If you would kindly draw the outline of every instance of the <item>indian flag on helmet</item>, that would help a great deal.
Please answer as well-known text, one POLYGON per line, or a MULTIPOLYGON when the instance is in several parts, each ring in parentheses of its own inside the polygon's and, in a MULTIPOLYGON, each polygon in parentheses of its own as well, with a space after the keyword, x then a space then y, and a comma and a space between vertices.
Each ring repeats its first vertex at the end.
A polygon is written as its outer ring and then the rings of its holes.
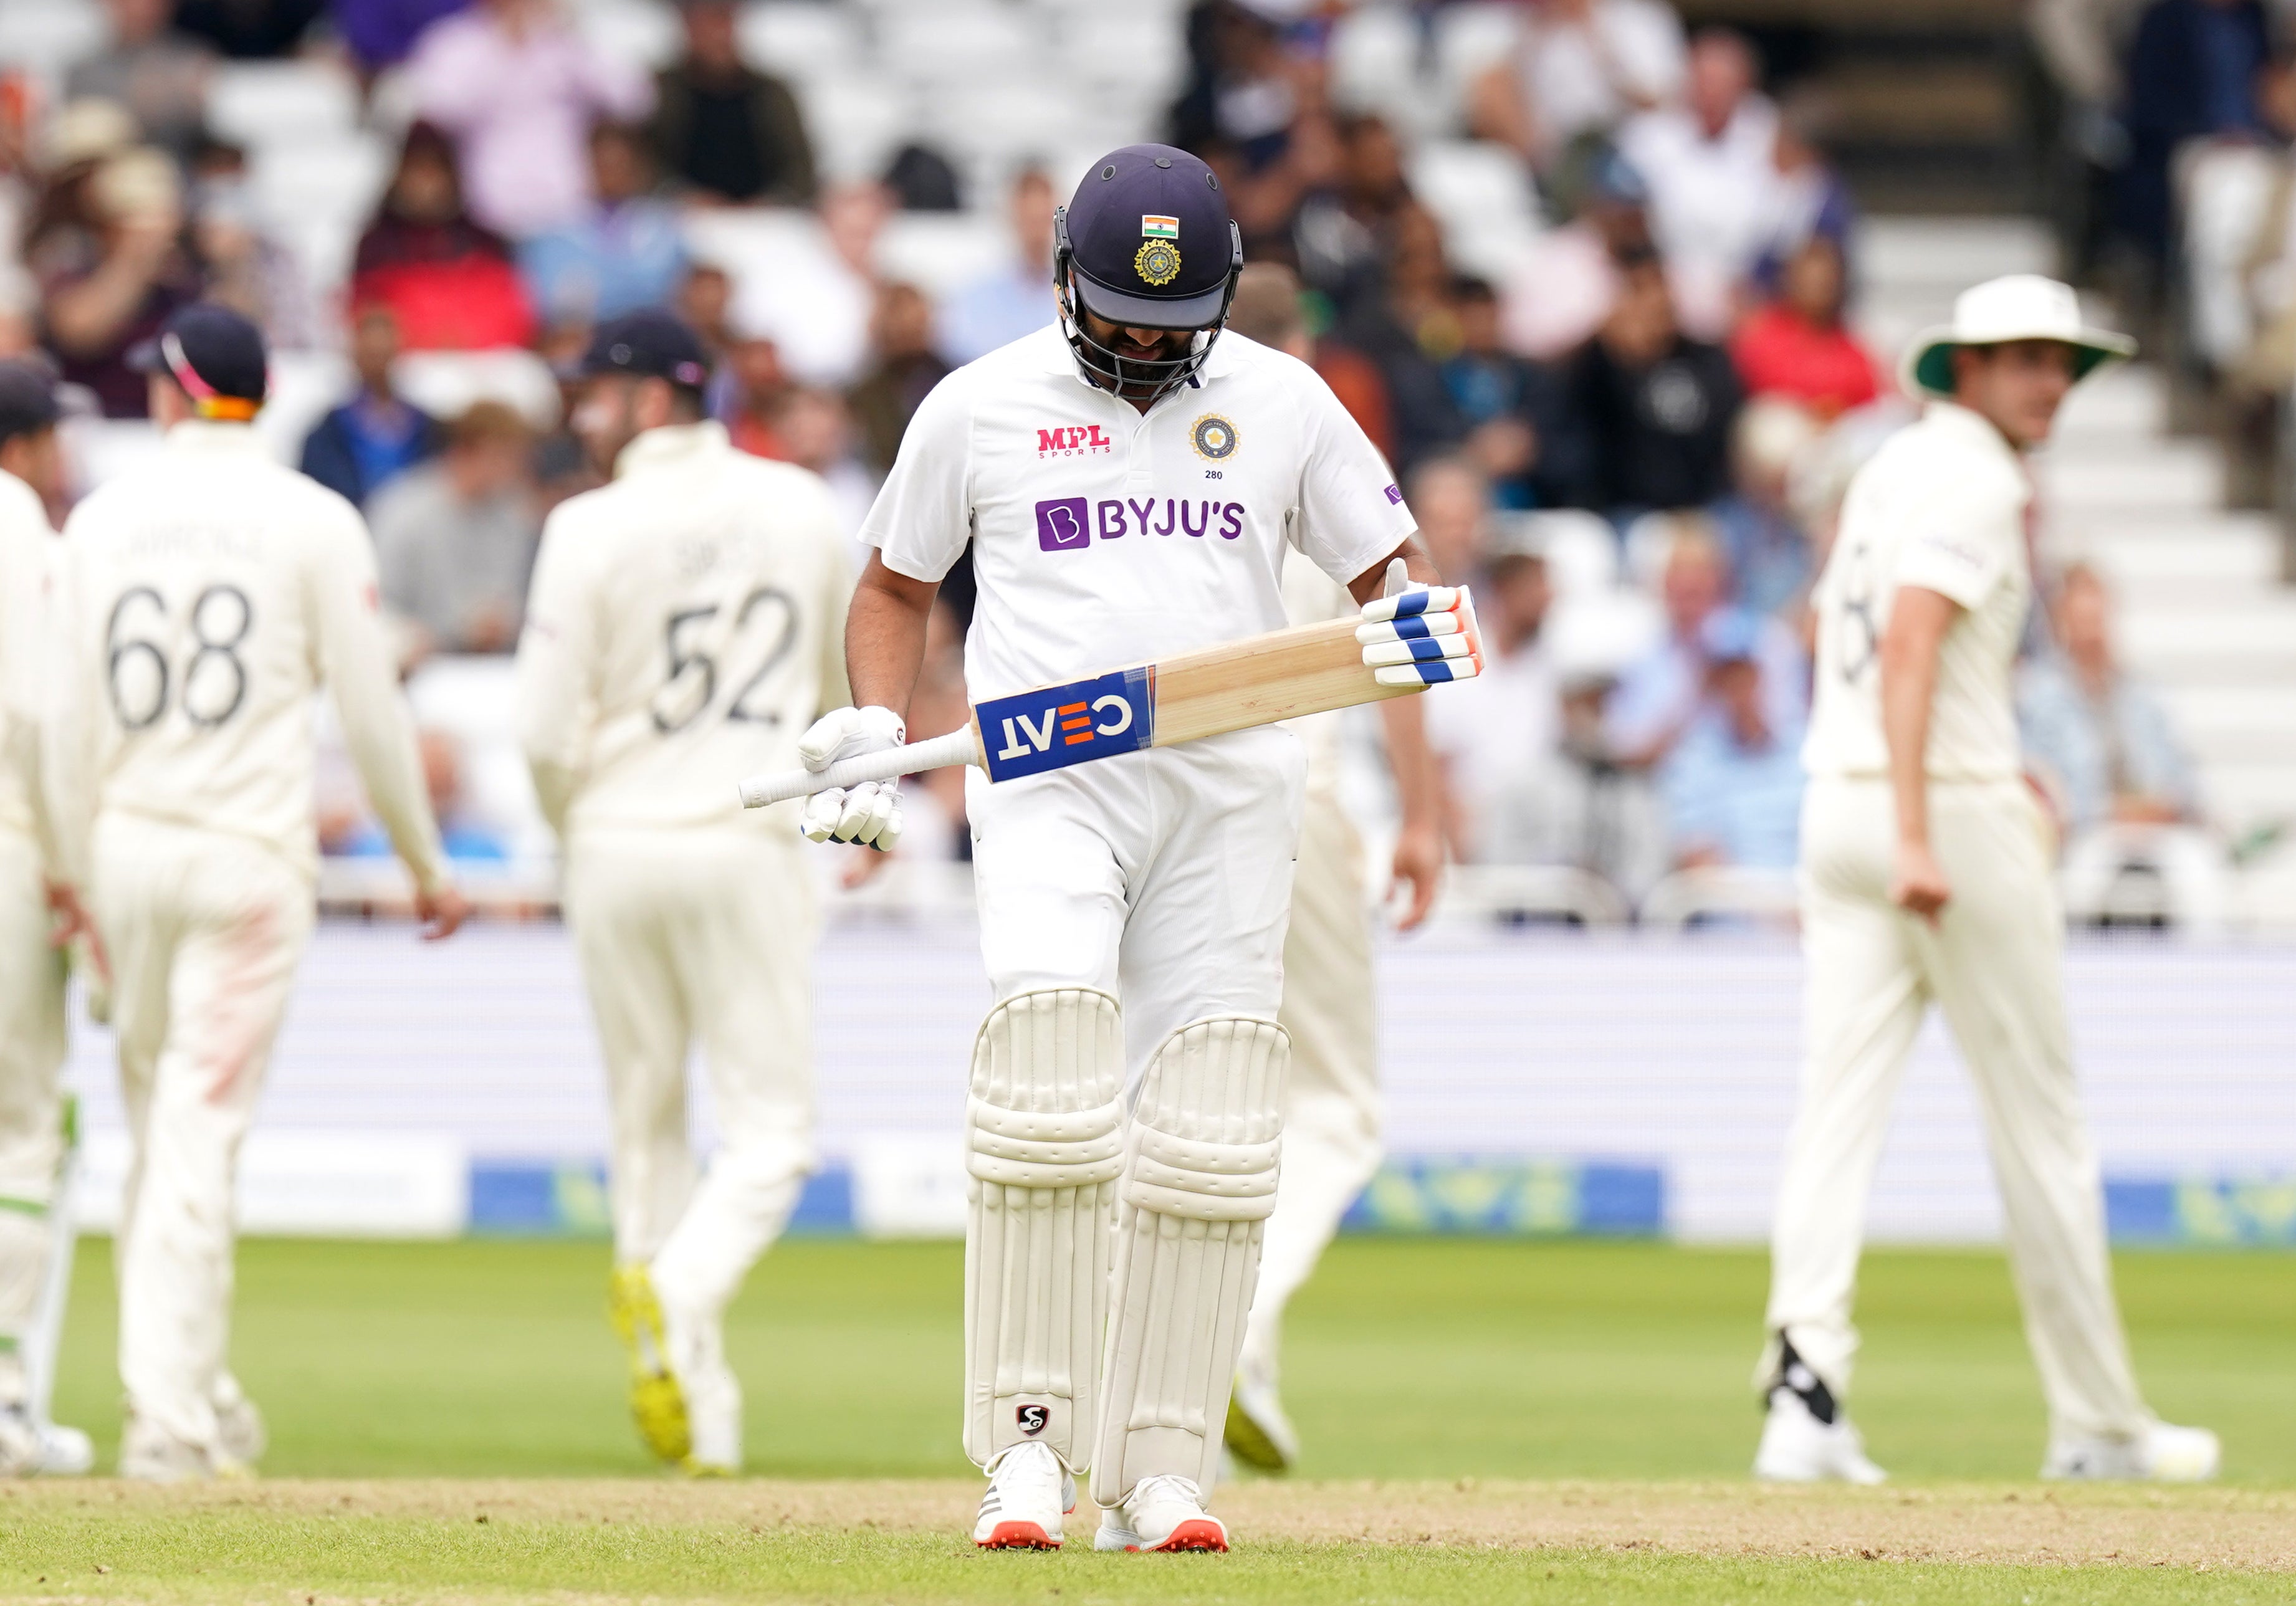
POLYGON ((1144 238, 1177 241, 1178 231, 1178 219, 1174 216, 1143 215, 1141 221, 1141 234, 1144 238))

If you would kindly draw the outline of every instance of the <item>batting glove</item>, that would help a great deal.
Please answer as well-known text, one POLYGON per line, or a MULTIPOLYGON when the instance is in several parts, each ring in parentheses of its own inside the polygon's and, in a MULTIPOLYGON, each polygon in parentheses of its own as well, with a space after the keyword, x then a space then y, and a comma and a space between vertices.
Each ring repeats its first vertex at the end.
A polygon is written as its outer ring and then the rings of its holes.
POLYGON ((1386 594, 1363 605, 1356 635, 1362 647, 1362 659, 1382 685, 1427 684, 1472 678, 1483 666, 1479 635, 1468 588, 1401 583, 1399 559, 1390 569, 1386 594))
MULTIPOLYGON (((887 851, 894 848, 903 825, 897 781, 861 783, 849 788, 828 788, 808 796, 799 825, 800 834, 811 841, 854 842, 887 851)), ((894 711, 882 707, 846 708, 829 712, 816 722, 800 739, 797 748, 801 763, 808 771, 823 772, 838 761, 906 744, 906 723, 894 711)))

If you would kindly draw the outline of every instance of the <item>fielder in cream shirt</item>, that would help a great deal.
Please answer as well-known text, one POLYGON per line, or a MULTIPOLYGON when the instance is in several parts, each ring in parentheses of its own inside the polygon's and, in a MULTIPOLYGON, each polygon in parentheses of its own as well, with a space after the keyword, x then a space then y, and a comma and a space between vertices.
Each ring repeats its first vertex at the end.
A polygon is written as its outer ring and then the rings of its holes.
POLYGON ((816 905, 791 807, 752 813, 739 807, 734 779, 796 764, 798 738, 820 713, 848 701, 840 652, 849 585, 836 505, 826 484, 807 470, 738 453, 702 409, 707 362, 693 333, 667 314, 645 310, 602 325, 589 350, 574 427, 613 483, 563 503, 546 524, 518 662, 522 739, 543 807, 565 844, 565 902, 606 1061, 611 1106, 616 1263, 609 1309, 632 1355, 632 1406, 641 1435, 657 1455, 694 1471, 733 1472, 742 1462, 742 1390, 724 1355, 722 1315, 750 1269, 783 1228, 811 1162, 810 1001, 816 905), (720 1145, 698 1181, 687 1121, 686 1063, 697 1039, 705 1051, 720 1145))
POLYGON ((456 930, 467 908, 450 883, 382 627, 370 540, 348 502, 272 460, 250 427, 266 393, 266 352, 256 327, 234 312, 203 303, 181 311, 144 358, 165 447, 150 464, 103 486, 78 505, 65 529, 53 619, 56 669, 44 752, 62 881, 85 890, 113 974, 112 1016, 135 1159, 119 1233, 119 1362, 128 1413, 119 1460, 122 1476, 170 1481, 242 1471, 263 1449, 262 1419, 227 1371, 234 1171, 314 916, 313 692, 326 685, 372 804, 414 879, 415 909, 434 940, 456 930))
POLYGON ((1907 356, 1906 389, 1932 398, 1922 421, 1890 439, 1850 484, 1834 549, 1815 594, 1820 635, 1801 846, 1806 1037, 1799 1114, 1789 1140, 1774 1233, 1768 1341, 1756 1377, 1768 1401, 1756 1475, 1783 1480, 1881 1481, 1845 1412, 1857 1336, 1850 1316, 1867 1199, 1906 1058, 1932 1001, 1941 1009, 1976 1086, 1988 1130, 2012 1262, 2050 1420, 2044 1477, 2188 1479, 2212 1476, 2219 1455, 2213 1433, 2160 1423, 2139 1395, 2111 1283, 2099 1167, 2079 1103, 2061 978, 2062 920, 2054 890, 2052 829, 2021 773, 2011 676, 2033 586, 2025 533, 2031 488, 2022 457, 2046 439, 2060 404, 2079 378, 2133 348, 2124 337, 2085 328, 2070 287, 2021 274, 1978 285, 1958 299, 1954 324, 1925 334, 1907 356))
POLYGON ((58 1323, 42 1320, 42 1299, 52 1278, 69 1275, 70 1217, 54 1209, 65 1147, 66 1122, 59 1077, 67 1048, 63 943, 85 927, 85 914, 68 891, 52 881, 54 849, 38 779, 39 721, 48 571, 53 539, 43 503, 61 478, 55 429, 60 413, 49 376, 29 362, 0 361, 0 1476, 86 1471, 93 1457, 85 1434, 46 1422, 39 1381, 53 1376, 58 1323))

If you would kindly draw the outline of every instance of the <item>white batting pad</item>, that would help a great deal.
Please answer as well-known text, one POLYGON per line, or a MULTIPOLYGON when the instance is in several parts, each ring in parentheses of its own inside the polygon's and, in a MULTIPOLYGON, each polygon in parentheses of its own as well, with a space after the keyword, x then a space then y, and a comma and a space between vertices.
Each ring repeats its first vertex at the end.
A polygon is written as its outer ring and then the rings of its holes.
POLYGON ((1145 1476, 1177 1473, 1208 1491, 1215 1481, 1230 1389, 1254 1289, 1264 1220, 1275 1208, 1280 1154, 1283 1093, 1290 1058, 1290 1037, 1275 1022, 1241 1016, 1191 1022, 1160 1046, 1144 1077, 1126 1143, 1100 1420, 1094 1444, 1093 1495, 1104 1506, 1119 1503, 1145 1476))
POLYGON ((970 1175, 966 1267, 966 1453, 981 1466, 1020 1442, 1046 1442, 1072 1468, 1082 1466, 1095 1411, 1094 1374, 1106 1309, 1111 1225, 1123 1159, 1123 1028, 1116 999, 1095 989, 1060 989, 1021 993, 995 1007, 976 1039, 967 1114, 970 1175))

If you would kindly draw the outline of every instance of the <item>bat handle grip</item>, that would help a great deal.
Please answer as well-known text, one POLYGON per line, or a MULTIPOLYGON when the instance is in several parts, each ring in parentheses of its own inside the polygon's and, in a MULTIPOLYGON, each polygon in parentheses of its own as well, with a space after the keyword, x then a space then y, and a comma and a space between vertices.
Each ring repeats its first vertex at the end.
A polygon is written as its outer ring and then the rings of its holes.
POLYGON ((799 769, 778 774, 750 776, 739 783, 739 793, 743 807, 760 807, 830 790, 891 780, 931 769, 982 762, 982 751, 972 725, 969 724, 941 737, 857 756, 834 763, 823 771, 799 769))

